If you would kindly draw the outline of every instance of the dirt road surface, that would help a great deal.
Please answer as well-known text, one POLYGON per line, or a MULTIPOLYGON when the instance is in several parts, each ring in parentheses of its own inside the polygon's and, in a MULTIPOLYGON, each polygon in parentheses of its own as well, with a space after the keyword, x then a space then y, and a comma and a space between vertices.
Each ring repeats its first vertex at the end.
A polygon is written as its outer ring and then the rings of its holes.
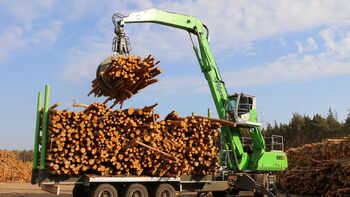
MULTIPOLYGON (((29 183, 0 183, 0 197, 57 197, 57 195, 51 194, 47 192, 41 190, 39 186, 37 185, 32 185, 29 183)), ((60 195, 58 196, 63 197, 72 197, 72 190, 73 186, 61 186, 60 195)))
MULTIPOLYGON (((0 197, 57 197, 57 195, 51 194, 47 192, 41 190, 39 186, 37 185, 32 185, 29 183, 0 183, 0 197)), ((60 194, 59 197, 72 197, 72 192, 73 186, 61 186, 60 194)), ((252 197, 254 193, 250 192, 242 191, 239 196, 242 197, 252 197)), ((292 195, 292 197, 300 197, 296 195, 292 195)), ((183 195, 186 196, 196 196, 192 194, 193 195, 183 195)), ((283 197, 286 195, 277 195, 283 197)))

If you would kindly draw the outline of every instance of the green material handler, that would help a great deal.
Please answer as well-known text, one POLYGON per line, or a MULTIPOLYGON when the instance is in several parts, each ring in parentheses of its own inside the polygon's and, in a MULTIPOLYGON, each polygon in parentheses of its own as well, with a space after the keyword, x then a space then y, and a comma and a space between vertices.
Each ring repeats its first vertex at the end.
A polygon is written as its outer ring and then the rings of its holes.
MULTIPOLYGON (((220 156, 223 165, 227 166, 230 170, 243 171, 281 171, 287 168, 287 159, 285 153, 276 151, 267 152, 264 138, 260 130, 261 123, 258 122, 256 108, 256 97, 241 93, 236 93, 232 95, 228 94, 209 45, 208 38, 209 34, 208 29, 198 18, 154 9, 147 10, 133 13, 128 16, 123 16, 119 14, 113 14, 113 20, 115 27, 116 37, 113 44, 113 50, 119 55, 127 56, 130 55, 128 38, 127 38, 123 28, 126 23, 156 23, 176 28, 182 29, 188 32, 197 58, 201 69, 207 81, 220 119, 232 121, 235 126, 223 126, 221 130, 222 139, 224 150, 222 150, 220 156), (241 141, 240 130, 242 128, 248 129, 254 146, 249 150, 245 151, 241 141), (196 36, 198 41, 199 51, 192 39, 192 35, 196 36)), ((99 73, 104 70, 100 64, 97 74, 98 78, 100 77, 99 73)), ((101 83, 102 87, 105 84, 101 83)))
MULTIPOLYGON (((116 36, 113 41, 113 51, 117 54, 114 56, 130 56, 129 38, 125 34, 124 27, 126 23, 155 23, 176 28, 185 30, 189 33, 190 39, 200 67, 207 81, 220 119, 231 121, 234 126, 229 126, 223 125, 221 132, 221 140, 222 148, 220 152, 221 170, 228 170, 230 175, 239 173, 240 177, 244 177, 252 180, 256 182, 260 182, 260 175, 265 174, 271 174, 275 171, 284 171, 288 166, 286 154, 283 151, 283 138, 280 136, 274 136, 270 139, 272 142, 269 147, 270 151, 266 151, 267 147, 263 136, 260 129, 261 123, 258 123, 256 107, 256 97, 242 93, 228 94, 209 45, 209 30, 198 18, 180 14, 153 9, 146 10, 132 13, 127 17, 117 13, 113 15, 112 19, 115 26, 115 30, 116 36), (249 130, 251 143, 248 147, 243 141, 240 132, 243 129, 249 130), (198 43, 198 48, 191 37, 196 36, 198 43), (280 146, 280 150, 274 150, 276 144, 280 146)), ((108 89, 110 85, 100 73, 108 67, 108 58, 97 68, 97 77, 101 85, 108 89)), ((250 187, 244 189, 252 190, 250 187)))

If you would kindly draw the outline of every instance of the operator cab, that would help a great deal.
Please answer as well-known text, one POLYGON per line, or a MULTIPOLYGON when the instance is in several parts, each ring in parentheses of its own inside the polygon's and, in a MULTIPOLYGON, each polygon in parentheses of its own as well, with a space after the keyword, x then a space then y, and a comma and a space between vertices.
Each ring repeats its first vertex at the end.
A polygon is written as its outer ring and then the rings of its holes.
POLYGON ((261 126, 261 123, 258 123, 256 111, 256 100, 255 96, 253 96, 246 94, 240 93, 236 93, 232 95, 228 95, 228 99, 225 106, 226 111, 228 119, 234 122, 238 125, 249 127, 252 127, 261 126))

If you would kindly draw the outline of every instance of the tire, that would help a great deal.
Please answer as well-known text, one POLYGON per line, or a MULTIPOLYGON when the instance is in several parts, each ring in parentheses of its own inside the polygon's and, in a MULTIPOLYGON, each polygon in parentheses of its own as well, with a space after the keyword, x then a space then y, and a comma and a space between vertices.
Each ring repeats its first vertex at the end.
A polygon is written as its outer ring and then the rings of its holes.
POLYGON ((212 194, 213 197, 225 197, 227 194, 227 192, 225 191, 213 191, 212 194))
POLYGON ((174 197, 176 196, 176 192, 173 186, 169 184, 161 184, 156 188, 155 193, 155 197, 174 197))
MULTIPOLYGON (((258 174, 255 179, 255 182, 258 184, 265 186, 268 191, 269 191, 269 186, 268 179, 266 174, 258 174)), ((266 195, 258 193, 254 193, 254 196, 257 197, 268 197, 268 195, 266 195)))
POLYGON ((78 184, 74 186, 72 193, 73 197, 86 197, 87 195, 87 193, 84 189, 84 185, 83 185, 78 184))
POLYGON ((196 197, 212 197, 211 193, 209 192, 201 192, 197 193, 196 197))
POLYGON ((234 189, 230 191, 230 194, 233 195, 239 195, 240 190, 238 189, 234 189))
POLYGON ((127 197, 149 197, 149 195, 147 189, 144 185, 136 183, 129 185, 125 188, 124 195, 122 196, 127 197))
POLYGON ((109 184, 100 184, 93 188, 90 193, 90 197, 118 197, 118 193, 116 189, 113 185, 109 184))

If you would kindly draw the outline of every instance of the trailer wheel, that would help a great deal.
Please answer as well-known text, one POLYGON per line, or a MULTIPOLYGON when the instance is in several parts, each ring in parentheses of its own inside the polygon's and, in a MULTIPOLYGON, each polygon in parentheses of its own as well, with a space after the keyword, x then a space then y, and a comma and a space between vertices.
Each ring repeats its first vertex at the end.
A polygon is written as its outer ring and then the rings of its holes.
POLYGON ((87 196, 87 193, 84 189, 84 185, 76 184, 74 187, 72 192, 73 196, 74 197, 83 197, 87 196))
POLYGON ((239 195, 240 191, 239 189, 234 189, 230 191, 230 194, 233 195, 239 195))
POLYGON ((173 186, 169 184, 160 184, 157 188, 155 192, 155 197, 174 197, 176 196, 176 192, 173 186))
POLYGON ((132 184, 126 187, 124 194, 124 197, 149 197, 149 195, 147 189, 144 185, 136 183, 132 184))
POLYGON ((109 184, 101 184, 93 188, 90 194, 91 197, 118 197, 118 193, 116 189, 113 185, 109 184))
POLYGON ((212 193, 210 192, 198 192, 196 195, 196 197, 213 197, 212 193))
POLYGON ((213 197, 225 197, 227 194, 227 192, 225 191, 213 191, 212 194, 213 197))

